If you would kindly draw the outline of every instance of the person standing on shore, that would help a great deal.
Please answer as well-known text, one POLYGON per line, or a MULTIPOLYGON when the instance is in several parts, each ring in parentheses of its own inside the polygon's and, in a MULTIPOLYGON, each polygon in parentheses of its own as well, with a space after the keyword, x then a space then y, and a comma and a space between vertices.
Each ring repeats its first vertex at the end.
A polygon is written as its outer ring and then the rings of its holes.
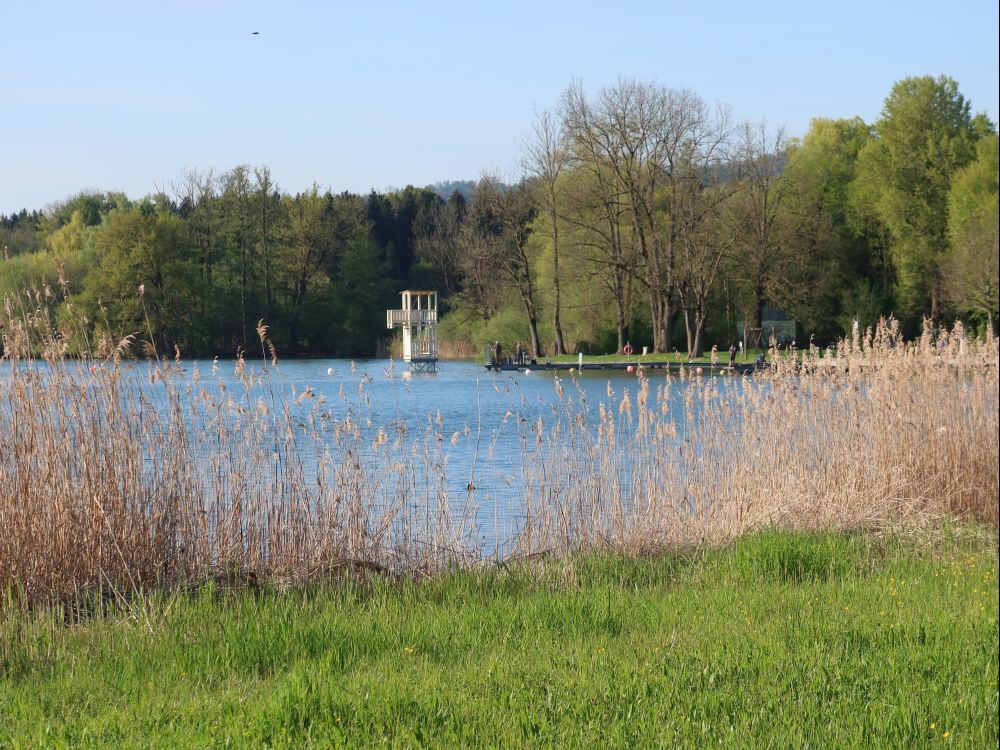
POLYGON ((728 350, 729 356, 729 367, 732 368, 735 366, 736 358, 736 347, 734 343, 731 343, 728 350))

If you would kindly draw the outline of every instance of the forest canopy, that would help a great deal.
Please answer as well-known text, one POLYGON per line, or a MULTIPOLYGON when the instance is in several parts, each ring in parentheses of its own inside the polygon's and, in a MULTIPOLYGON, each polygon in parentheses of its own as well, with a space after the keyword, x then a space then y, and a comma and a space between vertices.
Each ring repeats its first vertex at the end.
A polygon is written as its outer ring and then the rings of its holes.
POLYGON ((778 307, 797 322, 799 335, 820 345, 891 312, 913 333, 926 315, 941 320, 960 317, 972 326, 993 326, 998 310, 998 143, 996 125, 973 111, 953 79, 923 75, 895 83, 876 122, 816 118, 801 139, 763 122, 736 122, 726 107, 709 104, 694 92, 626 78, 591 95, 573 83, 551 109, 539 114, 523 146, 523 178, 505 181, 495 176, 359 195, 310 189, 292 194, 277 186, 267 166, 183 173, 171 190, 136 199, 114 192, 83 192, 49 208, 0 216, 0 292, 10 313, 27 315, 43 302, 56 311, 49 324, 65 328, 68 348, 140 332, 160 352, 182 351, 189 356, 227 356, 258 345, 257 322, 264 320, 279 351, 292 355, 371 356, 387 338, 383 315, 405 287, 440 290, 443 337, 457 351, 478 351, 489 339, 522 340, 536 356, 581 351, 621 351, 627 342, 659 351, 700 352, 762 333, 765 312, 778 307), (83 333, 67 324, 74 315, 87 322, 83 333))

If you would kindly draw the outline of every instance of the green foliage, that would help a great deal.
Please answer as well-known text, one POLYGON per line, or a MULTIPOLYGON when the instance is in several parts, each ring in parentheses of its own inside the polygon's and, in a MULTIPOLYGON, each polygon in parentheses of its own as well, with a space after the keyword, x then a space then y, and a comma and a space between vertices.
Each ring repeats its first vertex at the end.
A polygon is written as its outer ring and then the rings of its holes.
POLYGON ((844 290, 840 302, 841 313, 838 320, 840 330, 845 334, 850 334, 856 321, 860 331, 864 331, 875 326, 884 313, 884 293, 875 287, 871 280, 864 278, 860 278, 844 290))
POLYGON ((420 189, 408 186, 402 190, 385 196, 373 191, 367 201, 368 218, 371 223, 372 240, 385 251, 385 257, 394 278, 405 285, 416 256, 415 248, 417 237, 429 235, 437 215, 444 202, 440 196, 429 188, 420 189))
POLYGON ((25 253, 36 252, 41 249, 43 242, 40 229, 44 221, 44 215, 38 211, 29 212, 23 208, 20 212, 8 216, 0 215, 0 247, 3 253, 3 257, 14 256, 25 253))
POLYGON ((858 746, 933 747, 946 742, 990 748, 997 745, 998 568, 995 543, 934 540, 921 543, 890 537, 765 531, 722 550, 636 559, 612 554, 546 562, 536 567, 458 572, 427 582, 350 579, 287 592, 223 593, 213 588, 133 603, 67 628, 60 613, 7 614, 0 625, 0 746, 104 746, 369 747, 373 746, 634 747, 858 746))
POLYGON ((47 235, 48 246, 56 257, 67 257, 82 253, 86 247, 92 248, 99 228, 87 223, 81 210, 77 210, 72 213, 69 221, 47 235))
POLYGON ((442 319, 441 324, 442 335, 454 340, 469 341, 480 351, 489 343, 499 339, 507 348, 518 340, 528 341, 530 335, 519 300, 511 299, 486 322, 460 307, 442 319))
POLYGON ((885 249, 876 225, 871 222, 863 204, 858 204, 855 197, 859 153, 873 140, 873 129, 858 118, 847 120, 814 119, 806 136, 790 149, 787 170, 793 188, 790 192, 789 209, 795 219, 790 225, 790 241, 796 244, 807 257, 794 265, 796 285, 807 293, 791 301, 787 308, 808 331, 824 342, 850 331, 854 319, 861 318, 871 325, 889 308, 885 293, 890 284, 891 269, 885 260, 885 249))
POLYGON ((998 173, 1000 166, 997 134, 982 137, 977 144, 977 159, 955 175, 949 197, 949 220, 950 251, 944 262, 944 283, 946 295, 958 314, 987 318, 991 322, 998 312, 1000 277, 1000 253, 998 249, 1000 206, 998 199, 998 173))
POLYGON ((82 303, 91 320, 103 320, 116 339, 134 333, 155 333, 155 343, 161 354, 172 354, 171 344, 177 344, 186 349, 187 314, 191 307, 191 296, 193 289, 193 266, 187 235, 187 227, 178 216, 159 213, 150 214, 139 206, 110 214, 97 239, 99 261, 86 278, 82 303))
POLYGON ((371 342, 376 341, 385 329, 384 321, 386 302, 398 291, 393 283, 387 280, 389 269, 388 264, 380 264, 378 249, 369 239, 356 239, 346 243, 339 271, 339 279, 335 289, 334 319, 341 322, 340 341, 332 342, 335 351, 347 356, 361 356, 370 352, 371 342))
POLYGON ((957 83, 949 78, 925 76, 905 79, 895 84, 885 103, 876 128, 877 138, 866 145, 859 157, 859 198, 871 206, 875 215, 891 233, 890 251, 896 275, 895 295, 899 312, 914 319, 927 312, 936 313, 940 287, 939 264, 948 247, 948 199, 952 175, 974 159, 978 132, 973 123, 969 103, 959 92, 957 83))
POLYGON ((46 223, 50 231, 58 229, 73 220, 74 214, 79 213, 83 224, 87 226, 98 226, 108 214, 117 209, 125 209, 131 206, 131 201, 121 192, 82 192, 57 205, 46 217, 46 223))
MULTIPOLYGON (((16 299, 35 288, 63 303, 66 291, 75 296, 88 325, 115 340, 134 332, 151 341, 161 354, 172 354, 176 345, 188 356, 227 355, 257 347, 256 324, 263 319, 268 324, 271 338, 281 352, 360 356, 372 353, 379 338, 385 336, 384 309, 398 303, 397 291, 411 284, 411 268, 419 269, 414 279, 433 284, 436 269, 414 258, 416 238, 430 231, 445 203, 431 191, 408 188, 398 194, 372 195, 368 201, 357 195, 322 193, 316 188, 296 196, 282 195, 266 169, 240 165, 221 175, 191 173, 184 178, 184 188, 177 201, 160 193, 133 203, 120 194, 82 193, 44 215, 23 213, 2 218, 3 240, 11 243, 0 276, 0 294, 16 299)), ((73 318, 65 304, 56 315, 68 323, 73 318)))
POLYGON ((493 178, 357 196, 311 190, 295 195, 282 194, 267 169, 240 165, 220 175, 189 173, 175 197, 159 193, 135 202, 118 193, 82 192, 47 211, 0 217, 5 256, 0 293, 7 295, 38 287, 64 305, 56 317, 69 321, 66 293, 79 298, 92 328, 107 325, 116 336, 142 330, 166 353, 178 345, 188 356, 225 355, 257 347, 255 326, 262 318, 282 354, 371 355, 386 332, 380 321, 405 287, 439 289, 444 338, 479 348, 489 340, 516 341, 550 354, 558 326, 566 350, 617 351, 626 341, 674 350, 685 336, 690 350, 726 349, 744 320, 754 328, 766 304, 784 308, 813 342, 822 345, 891 311, 914 334, 924 315, 955 315, 985 327, 998 313, 997 188, 996 127, 984 115, 974 115, 954 80, 926 76, 904 79, 893 86, 878 121, 815 119, 801 141, 750 123, 733 129, 695 94, 624 79, 593 100, 572 85, 563 98, 560 122, 546 114, 525 157, 531 176, 512 186, 493 178))

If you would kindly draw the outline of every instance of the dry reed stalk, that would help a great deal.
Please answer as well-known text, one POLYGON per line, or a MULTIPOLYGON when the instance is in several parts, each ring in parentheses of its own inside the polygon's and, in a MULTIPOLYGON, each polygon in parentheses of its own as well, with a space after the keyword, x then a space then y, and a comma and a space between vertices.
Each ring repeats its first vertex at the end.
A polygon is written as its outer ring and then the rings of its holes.
POLYGON ((602 406, 592 421, 566 397, 564 411, 539 444, 538 457, 525 462, 523 482, 537 509, 519 528, 519 555, 607 546, 633 552, 723 542, 763 526, 815 529, 898 528, 953 516, 998 526, 998 415, 997 339, 979 342, 966 338, 960 324, 951 331, 930 329, 918 342, 902 342, 892 320, 865 336, 842 342, 829 352, 807 351, 799 358, 773 355, 770 373, 750 379, 681 376, 678 383, 670 375, 639 379, 634 399, 628 390, 618 398, 618 413, 602 406))
POLYGON ((753 377, 640 376, 598 405, 585 404, 583 391, 557 380, 558 399, 550 417, 524 420, 513 401, 501 423, 520 437, 514 456, 499 455, 498 435, 446 434, 439 414, 422 425, 367 426, 371 407, 363 381, 355 394, 341 393, 340 419, 310 391, 286 396, 268 368, 275 354, 260 323, 261 364, 238 359, 230 382, 161 358, 142 364, 125 358, 134 341, 97 334, 93 354, 67 359, 67 343, 76 333, 56 328, 39 292, 30 311, 7 301, 0 372, 0 581, 23 606, 71 598, 86 592, 191 585, 212 576, 233 582, 302 581, 349 566, 429 576, 449 566, 477 564, 490 555, 527 558, 601 547, 637 552, 720 543, 767 525, 807 529, 901 528, 953 517, 998 525, 998 341, 971 341, 961 328, 928 331, 916 342, 904 342, 891 322, 826 351, 810 350, 795 358, 772 355, 773 369, 753 377), (450 444, 482 440, 483 462, 458 503, 448 473, 450 444), (483 546, 477 521, 479 509, 495 507, 495 544, 483 546))

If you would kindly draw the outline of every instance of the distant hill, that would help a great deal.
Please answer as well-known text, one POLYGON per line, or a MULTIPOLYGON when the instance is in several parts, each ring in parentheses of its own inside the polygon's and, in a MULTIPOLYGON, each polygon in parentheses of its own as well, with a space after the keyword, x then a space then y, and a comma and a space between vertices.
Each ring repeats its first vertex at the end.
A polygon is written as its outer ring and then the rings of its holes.
POLYGON ((447 201, 453 193, 458 192, 467 200, 471 200, 473 192, 477 183, 471 180, 464 180, 460 181, 445 181, 437 182, 431 185, 425 187, 440 196, 443 200, 447 201))

